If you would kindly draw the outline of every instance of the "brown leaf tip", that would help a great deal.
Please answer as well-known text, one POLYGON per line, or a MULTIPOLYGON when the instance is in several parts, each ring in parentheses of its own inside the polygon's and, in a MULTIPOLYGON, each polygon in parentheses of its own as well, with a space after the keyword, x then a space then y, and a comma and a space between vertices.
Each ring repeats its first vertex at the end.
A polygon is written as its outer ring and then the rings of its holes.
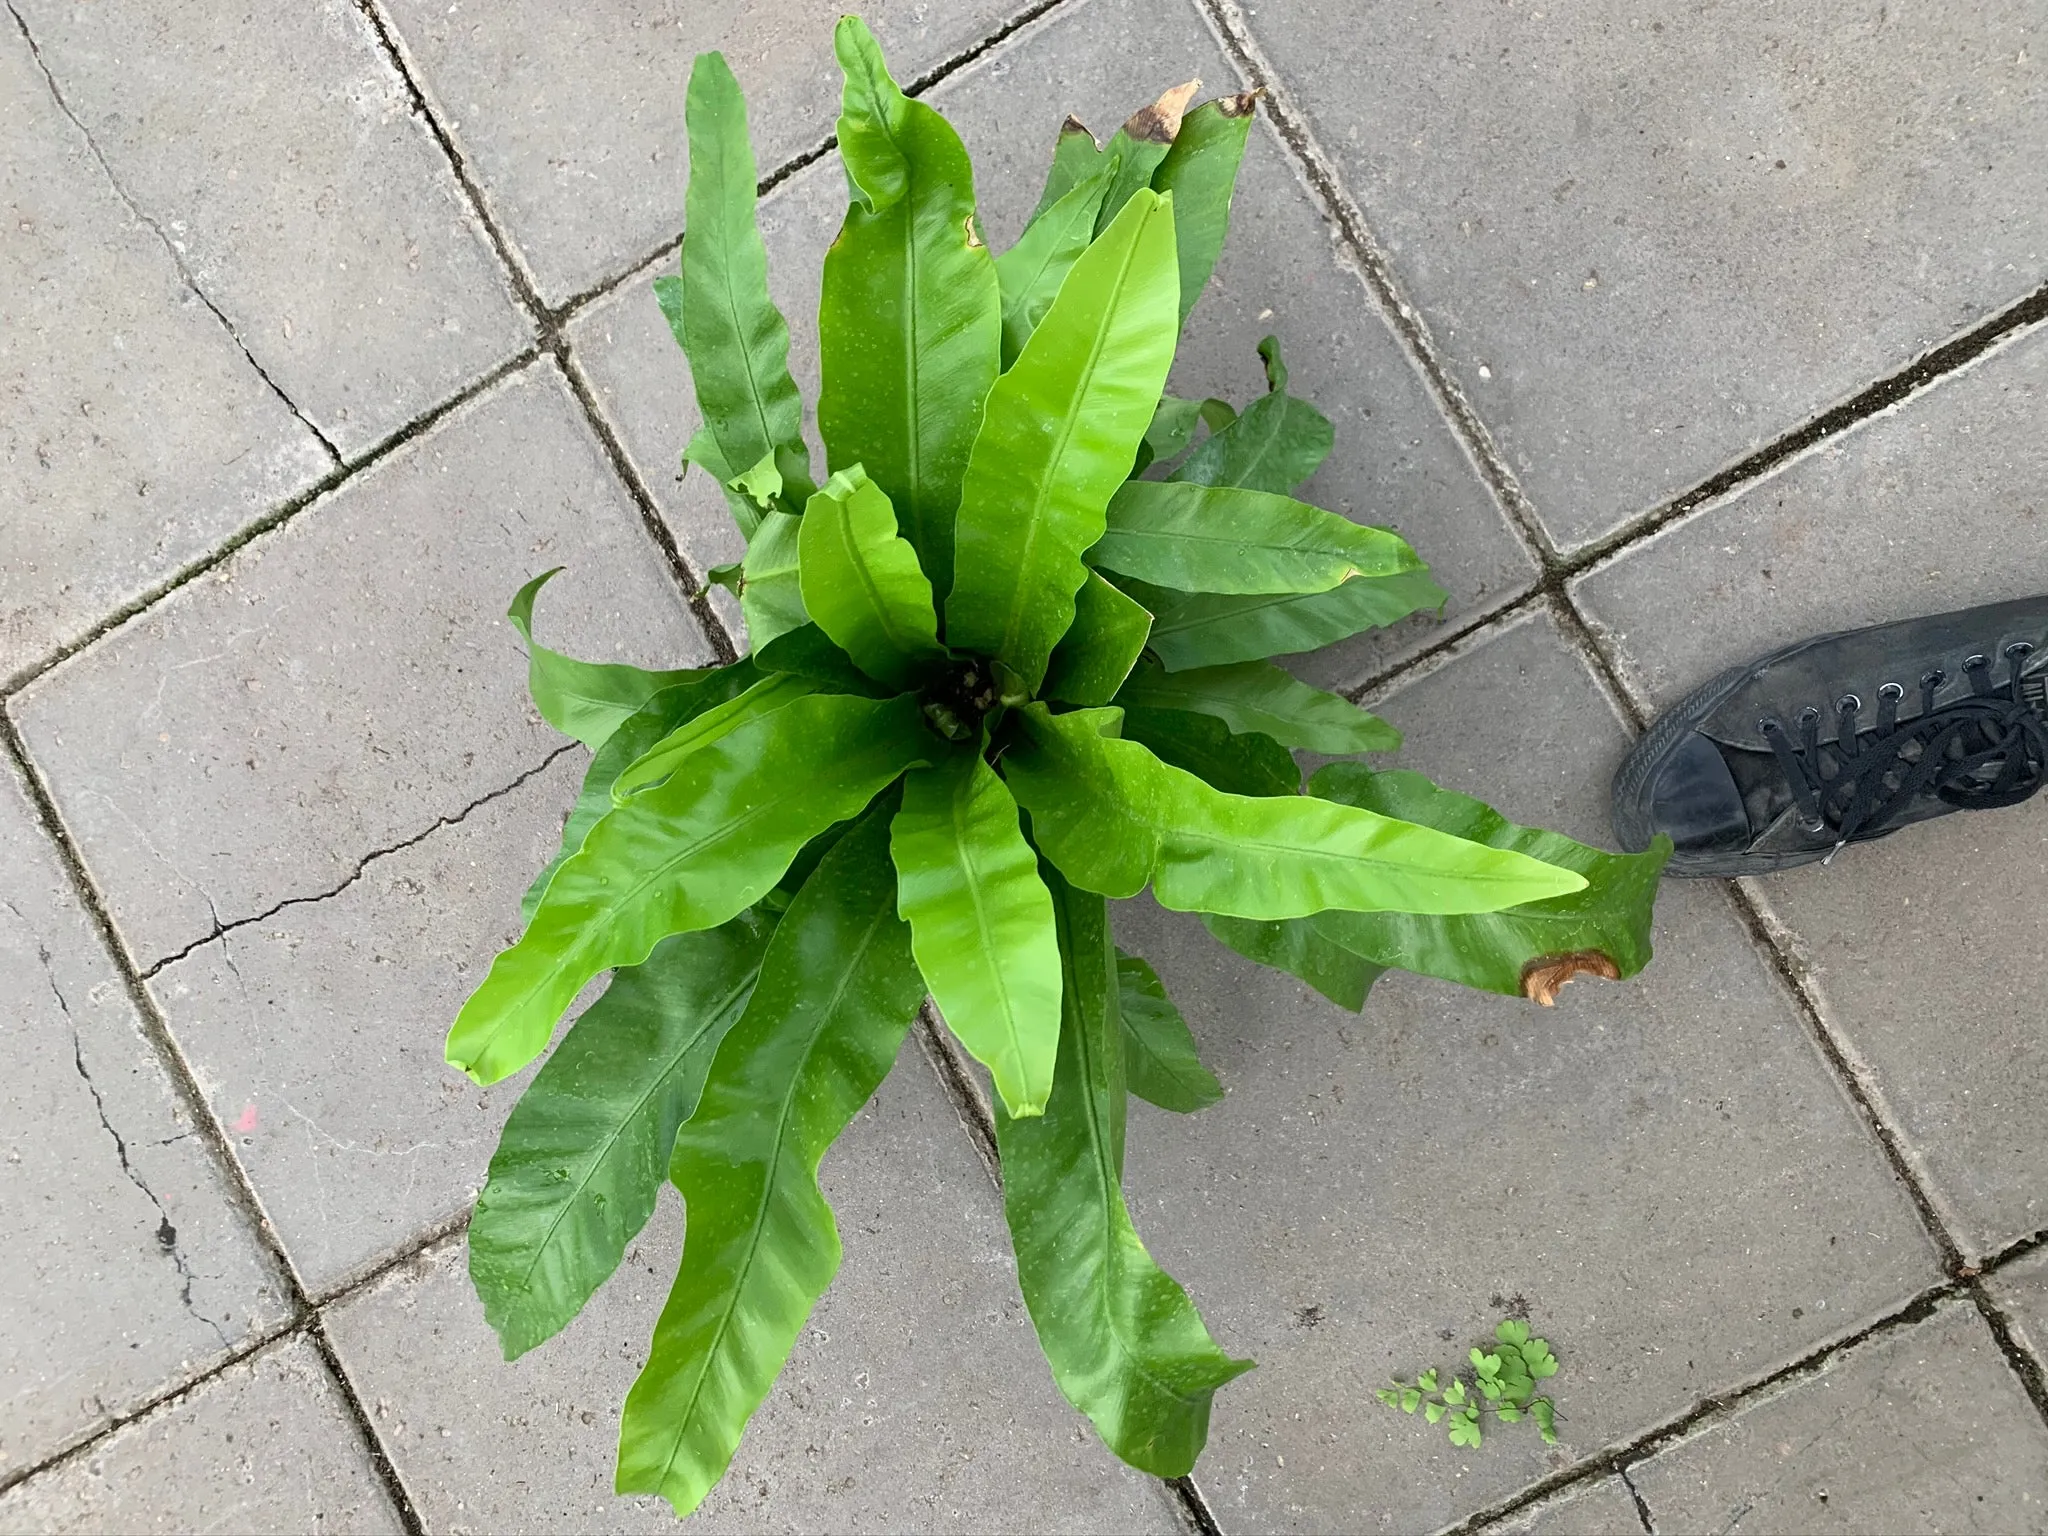
POLYGON ((1524 966, 1521 977, 1521 994, 1545 1007, 1554 1007, 1558 993, 1563 986, 1582 975, 1591 975, 1605 980, 1619 981, 1620 973, 1616 962, 1603 952, 1592 949, 1532 959, 1524 966))
POLYGON ((1200 87, 1200 79, 1194 79, 1167 91, 1154 103, 1139 110, 1123 125, 1123 131, 1134 141, 1170 144, 1177 135, 1185 111, 1200 87))
POLYGON ((1255 110, 1257 102, 1264 94, 1264 88, 1260 87, 1251 91, 1219 98, 1217 102, 1218 109, 1224 117, 1234 119, 1251 115, 1255 110))
POLYGON ((1096 143, 1093 133, 1075 116, 1070 114, 1065 117, 1060 130, 1060 138, 1066 138, 1076 134, 1088 137, 1091 143, 1096 143))

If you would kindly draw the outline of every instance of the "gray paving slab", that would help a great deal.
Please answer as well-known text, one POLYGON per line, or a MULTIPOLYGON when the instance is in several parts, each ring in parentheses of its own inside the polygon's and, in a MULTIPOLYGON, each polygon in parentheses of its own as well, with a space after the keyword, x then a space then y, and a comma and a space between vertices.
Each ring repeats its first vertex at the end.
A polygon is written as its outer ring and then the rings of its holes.
MULTIPOLYGON (((1315 206, 1273 134, 1261 125, 1251 144, 1224 258, 1184 337, 1172 387, 1185 395, 1217 394, 1244 403, 1266 387, 1255 345, 1264 334, 1280 334, 1297 392, 1315 401, 1334 420, 1339 446, 1305 493, 1319 503, 1408 534, 1454 596, 1448 614, 1466 618, 1527 588, 1536 567, 1449 432, 1388 326, 1371 307, 1359 277, 1344 267, 1315 206)), ((935 87, 927 98, 955 122, 977 163, 977 188, 992 244, 1013 241, 1039 193, 1057 124, 1069 109, 1106 136, 1138 105, 1185 78, 1201 76, 1210 95, 1235 91, 1240 83, 1191 5, 1140 0, 1086 0, 1024 30, 935 87)), ((743 548, 715 485, 680 472, 680 450, 698 421, 685 364, 652 297, 652 269, 591 307, 569 327, 574 356, 697 569, 736 558, 743 548)), ((792 369, 807 402, 816 402, 819 266, 846 210, 843 175, 831 156, 774 188, 760 208, 772 289, 792 328, 792 369)), ((1420 618, 1303 660, 1303 673, 1331 683, 1354 683, 1436 638, 1435 618, 1420 618)))
POLYGON ((215 1361, 254 1330, 280 1322, 287 1310, 278 1284, 141 1028, 138 1016, 12 770, 0 767, 0 1229, 10 1260, 0 1271, 0 1479, 43 1460, 215 1361))
MULTIPOLYGON (((1229 1092, 1223 1103, 1188 1119, 1135 1107, 1128 1152, 1134 1217, 1157 1257, 1188 1286, 1226 1347, 1261 1364, 1219 1394, 1209 1451, 1196 1474, 1228 1530, 1424 1529, 1464 1517, 1548 1473, 1850 1331, 1939 1276, 1910 1204, 1719 891, 1669 886, 1660 899, 1653 966, 1630 984, 1578 983, 1553 1011, 1403 975, 1383 978, 1359 1018, 1225 952, 1194 924, 1131 904, 1120 941, 1156 964, 1229 1092), (1564 1363, 1555 1385, 1562 1447, 1548 1455, 1525 1425, 1496 1431, 1476 1453, 1452 1448, 1441 1430, 1389 1411, 1370 1396, 1388 1377, 1455 1361, 1511 1307, 1523 1304, 1564 1363)), ((1383 713, 1409 735, 1401 760, 1466 793, 1485 793, 1508 815, 1600 840, 1606 767, 1624 732, 1583 665, 1540 616, 1525 620, 1388 698, 1383 713)))
POLYGON ((1671 497, 2039 285, 2048 274, 2048 207, 2036 193, 2048 130, 2038 11, 2025 0, 1984 0, 1963 11, 1887 8, 1850 0, 1793 8, 1746 0, 1707 9, 1455 0, 1428 8, 1268 0, 1243 7, 1251 27, 1387 248, 1403 282, 1554 537, 1574 546, 1671 497))
POLYGON ((2040 1363, 2044 1373, 2048 1373, 2048 1250, 2037 1249, 1988 1277, 1984 1286, 1995 1305, 2003 1312, 2018 1343, 2040 1363))
POLYGON ((1630 1474, 1658 1532, 1727 1531, 1826 1533, 2040 1532, 2048 1529, 2048 1433, 1976 1310, 1968 1302, 1948 1302, 1923 1323, 1890 1331, 1833 1359, 1824 1369, 1744 1406, 1736 1416, 1633 1467, 1630 1474))
POLYGON ((311 1346, 296 1336, 239 1362, 189 1392, 0 1496, 0 1528, 10 1532, 84 1533, 281 1532, 398 1532, 404 1530, 324 1364, 311 1346))
MULTIPOLYGON (((744 5, 740 0, 649 0, 631 5, 566 6, 535 0, 454 9, 428 0, 384 0, 383 8, 546 303, 558 305, 627 269, 680 231, 688 161, 683 129, 685 88, 697 52, 722 49, 743 81, 762 175, 821 144, 833 132, 841 84, 832 49, 832 26, 845 7, 813 0, 744 5)), ((1027 6, 1024 0, 878 0, 861 8, 902 80, 914 80, 977 43, 1027 6)))
POLYGON ((1646 1529, 1630 1492, 1619 1478, 1610 1476, 1583 1484, 1509 1518, 1483 1527, 1488 1536, 1645 1536, 1646 1529))
MULTIPOLYGON (((1018 1295, 999 1199, 913 1041, 882 1089, 824 1161, 823 1184, 838 1213, 846 1254, 837 1280, 812 1316, 792 1361, 749 1427, 726 1479, 691 1520, 691 1529, 1179 1531, 1161 1485, 1121 1467, 1057 1395, 1018 1295)), ((430 1251, 328 1313, 334 1343, 429 1530, 675 1530, 665 1502, 611 1493, 619 1409, 673 1275, 683 1227, 676 1201, 666 1197, 617 1274, 561 1336, 515 1363, 504 1363, 469 1286, 460 1239, 430 1251)))
POLYGON ((330 461, 314 436, 265 383, 215 315, 191 292, 164 242, 131 211, 56 98, 19 29, 0 21, 0 131, 9 149, 0 166, 0 200, 10 213, 0 230, 0 541, 0 680, 26 669, 323 474, 330 461))
POLYGON ((571 566, 543 595, 536 624, 543 639, 576 655, 670 666, 708 663, 709 649, 557 369, 546 361, 514 375, 209 574, 41 679, 10 705, 129 948, 146 968, 228 924, 339 886, 369 853, 417 836, 532 768, 563 743, 530 708, 518 641, 501 616, 520 583, 552 565, 571 566))
POLYGON ((271 380, 348 457, 372 445, 524 345, 530 332, 499 263, 443 156, 357 6, 336 0, 266 11, 260 21, 243 9, 175 0, 17 0, 13 7, 92 141, 137 209, 167 236, 195 282, 271 380))
POLYGON ((367 862, 360 878, 332 897, 285 906, 268 919, 228 930, 156 975, 149 983, 296 1268, 314 1293, 326 1292, 468 1209, 515 1096, 484 1092, 444 1063, 441 1044, 449 1023, 498 950, 519 936, 519 895, 552 853, 582 774, 582 752, 573 749, 550 768, 405 849, 367 862))
MULTIPOLYGON (((2048 591, 2048 330, 2039 329, 1727 502, 1705 510, 1581 581, 1574 594, 1612 640, 1629 686, 1653 709, 1747 656, 1809 635, 2048 591)), ((1757 884, 1760 898, 1793 933, 1829 1021, 1842 1033, 1906 1137, 1959 1241, 1979 1255, 2048 1225, 2048 1130, 2033 1111, 2048 1076, 2034 977, 2048 958, 2048 916, 2039 897, 2042 854, 2048 846, 2048 805, 2038 800, 2011 811, 1954 816, 1757 884)))

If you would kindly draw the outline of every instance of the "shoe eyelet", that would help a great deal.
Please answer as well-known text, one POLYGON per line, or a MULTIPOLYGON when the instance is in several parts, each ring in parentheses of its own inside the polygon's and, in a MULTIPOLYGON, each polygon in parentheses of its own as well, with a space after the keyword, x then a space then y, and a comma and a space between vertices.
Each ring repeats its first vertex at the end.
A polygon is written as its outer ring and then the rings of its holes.
POLYGON ((1859 712, 1864 706, 1859 696, 1852 692, 1844 695, 1836 701, 1836 710, 1838 714, 1859 712))
POLYGON ((1803 709, 1798 717, 1798 722, 1801 726, 1820 721, 1823 712, 1817 707, 1809 706, 1803 709))
POLYGON ((1903 699, 1906 692, 1903 686, 1895 682, 1886 682, 1878 689, 1879 698, 1895 701, 1903 699))
POLYGON ((1775 718, 1766 717, 1758 720, 1757 727, 1760 733, 1767 736, 1781 733, 1785 727, 1775 718))
POLYGON ((2007 659, 2018 659, 2031 654, 2035 648, 2031 642, 2019 641, 2011 644, 2006 647, 2003 654, 2007 659))
POLYGON ((1948 681, 1948 675, 1945 669, 1936 668, 1921 676, 1921 686, 1938 689, 1948 681))
POLYGON ((1966 673, 1989 666, 1990 660, 1988 656, 1982 653, 1977 653, 1966 659, 1962 665, 1966 673))

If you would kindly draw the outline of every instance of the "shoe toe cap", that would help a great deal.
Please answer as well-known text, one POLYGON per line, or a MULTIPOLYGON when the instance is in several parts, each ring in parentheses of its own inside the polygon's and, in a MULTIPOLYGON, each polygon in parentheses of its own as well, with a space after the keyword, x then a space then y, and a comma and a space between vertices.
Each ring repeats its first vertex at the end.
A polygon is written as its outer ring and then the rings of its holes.
POLYGON ((1648 808, 1652 830, 1668 835, 1680 852, 1734 851, 1745 847, 1752 835, 1744 799, 1720 750, 1706 736, 1689 731, 1659 768, 1649 787, 1648 808))

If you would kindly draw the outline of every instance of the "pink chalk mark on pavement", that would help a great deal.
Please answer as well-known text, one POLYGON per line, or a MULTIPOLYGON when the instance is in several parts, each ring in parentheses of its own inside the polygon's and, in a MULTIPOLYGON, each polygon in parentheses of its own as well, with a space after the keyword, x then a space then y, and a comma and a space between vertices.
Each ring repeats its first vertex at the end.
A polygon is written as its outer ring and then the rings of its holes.
POLYGON ((254 1103, 250 1102, 246 1104, 243 1110, 232 1126, 233 1131, 239 1134, 246 1134, 254 1131, 258 1124, 258 1112, 254 1103))

